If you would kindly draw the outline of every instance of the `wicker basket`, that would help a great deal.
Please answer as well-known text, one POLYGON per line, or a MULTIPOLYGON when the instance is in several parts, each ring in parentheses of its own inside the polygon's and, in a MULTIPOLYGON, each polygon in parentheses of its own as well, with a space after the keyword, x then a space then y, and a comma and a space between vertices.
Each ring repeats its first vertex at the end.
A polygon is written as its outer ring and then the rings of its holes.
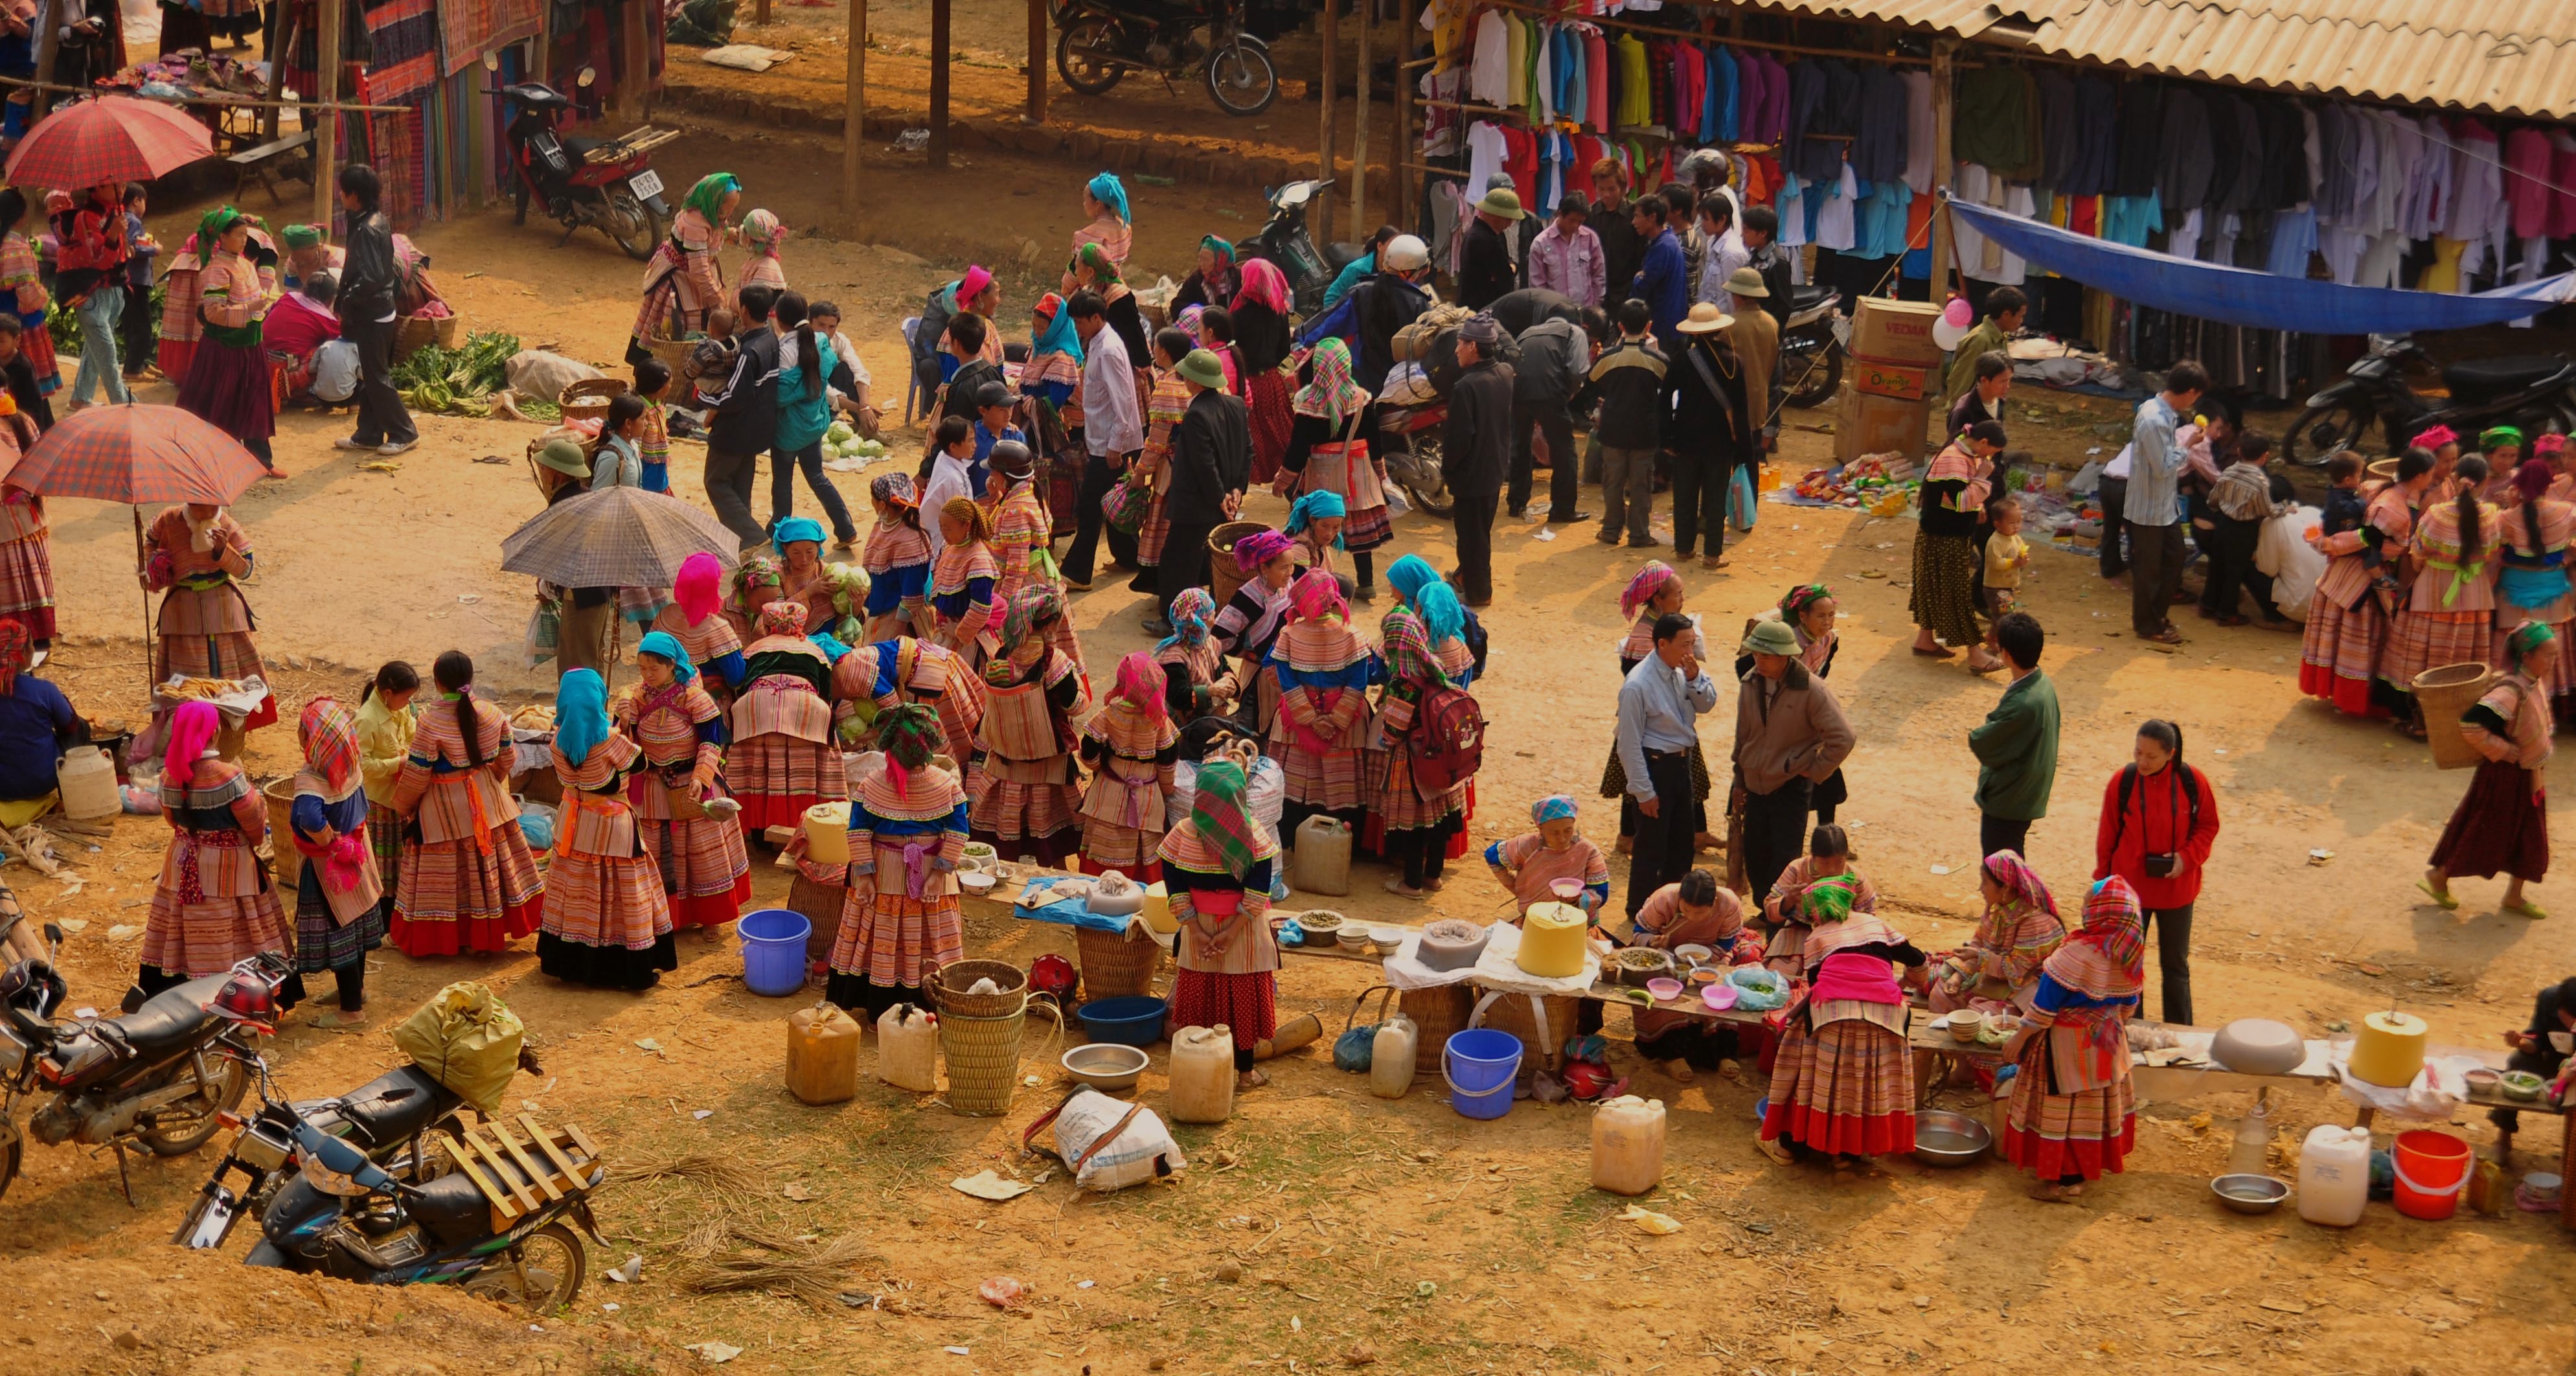
POLYGON ((791 910, 807 917, 813 929, 808 945, 809 959, 814 963, 827 963, 835 946, 848 894, 846 884, 828 885, 807 877, 800 868, 791 885, 787 906, 791 910))
POLYGON ((2485 763, 2487 758, 2470 744, 2459 728, 2460 717, 2492 688, 2496 676, 2491 667, 2483 663, 2464 663, 2433 667, 2415 676, 2411 685, 2419 713, 2418 720, 2426 726, 2426 740, 2438 769, 2474 768, 2485 763))
POLYGON ((442 317, 406 316, 399 321, 392 353, 394 360, 404 359, 424 347, 433 345, 445 349, 454 349, 464 334, 462 316, 452 314, 442 317))
POLYGON ((1020 1077, 1020 1050, 1026 1012, 1015 1012, 1003 1017, 970 1017, 942 1011, 938 1027, 941 1053, 948 1080, 946 1098, 953 1111, 966 1116, 999 1116, 1008 1112, 1020 1077))
POLYGON ((1468 1027, 1475 999, 1470 988, 1465 983, 1398 991, 1398 1009, 1415 1022, 1419 1030, 1416 1058, 1417 1073, 1436 1074, 1441 1066, 1443 1050, 1449 1036, 1468 1027))
POLYGON ((594 420, 604 424, 612 399, 629 391, 629 384, 622 378, 605 377, 578 380, 566 386, 559 399, 562 423, 568 425, 577 420, 594 420))
POLYGON ((1247 535, 1270 528, 1260 522, 1236 521, 1217 526, 1208 537, 1210 576, 1215 603, 1221 609, 1228 604, 1234 594, 1256 571, 1240 569, 1232 553, 1235 543, 1247 535))
POLYGON ((1026 971, 1007 962, 968 959, 939 968, 929 983, 930 996, 942 1017, 996 1018, 1016 1015, 1025 1005, 1028 995, 1026 971), (974 995, 966 992, 981 978, 991 978, 1002 992, 986 995, 974 995))
POLYGON ((273 858, 272 872, 277 889, 291 918, 304 859, 292 841, 291 814, 295 791, 294 778, 288 777, 272 781, 260 787, 267 809, 273 858))
POLYGON ((1164 953, 1161 945, 1132 923, 1122 934, 1081 927, 1075 929, 1084 998, 1092 1000, 1148 994, 1164 953))
POLYGON ((685 369, 689 353, 700 340, 674 340, 652 335, 641 342, 647 352, 670 368, 675 379, 687 376, 685 369))
POLYGON ((1480 1002, 1481 1017, 1470 1021, 1474 1025, 1508 1033, 1521 1042, 1523 1070, 1545 1069, 1552 1072, 1562 1068, 1564 1042, 1574 1035, 1582 998, 1549 995, 1539 998, 1546 1025, 1540 1026, 1531 1004, 1533 996, 1519 993, 1495 993, 1480 1002))

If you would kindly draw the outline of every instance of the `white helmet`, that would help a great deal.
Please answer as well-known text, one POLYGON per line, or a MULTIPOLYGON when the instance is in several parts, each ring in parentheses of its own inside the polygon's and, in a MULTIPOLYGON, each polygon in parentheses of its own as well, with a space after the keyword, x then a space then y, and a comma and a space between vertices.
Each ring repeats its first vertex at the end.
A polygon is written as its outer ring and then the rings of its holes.
POLYGON ((1389 241, 1382 256, 1381 267, 1389 270, 1407 271, 1429 266, 1428 248, 1418 236, 1406 234, 1397 236, 1389 241))

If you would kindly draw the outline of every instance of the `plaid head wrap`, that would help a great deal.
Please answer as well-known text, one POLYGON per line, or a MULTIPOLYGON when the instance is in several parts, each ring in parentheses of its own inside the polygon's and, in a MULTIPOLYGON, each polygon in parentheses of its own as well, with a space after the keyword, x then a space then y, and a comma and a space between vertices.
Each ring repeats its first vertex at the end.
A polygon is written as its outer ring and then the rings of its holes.
POLYGON ((1798 623, 1804 612, 1818 602, 1830 599, 1832 595, 1827 585, 1820 583, 1812 583, 1794 588, 1784 595, 1778 606, 1783 617, 1794 624, 1798 623))
POLYGON ((1190 819, 1203 842, 1218 852, 1234 878, 1244 879, 1258 862, 1277 855, 1277 845, 1249 814, 1246 799, 1248 782, 1242 767, 1229 761, 1203 763, 1198 769, 1190 819))
POLYGON ((1317 343, 1310 356, 1310 377, 1308 383, 1291 396, 1292 413, 1319 417, 1338 424, 1347 416, 1355 415, 1369 404, 1370 394, 1354 380, 1348 345, 1338 337, 1329 337, 1317 343))
POLYGON ((359 751, 354 714, 328 696, 309 700, 298 719, 298 738, 307 766, 336 793, 346 787, 359 769, 359 751))
POLYGON ((1119 661, 1112 697, 1125 702, 1147 717, 1158 721, 1169 715, 1165 697, 1165 675, 1151 652, 1140 650, 1128 653, 1119 661))
POLYGON ((1418 614, 1399 607, 1387 614, 1381 626, 1381 652, 1391 682, 1414 684, 1426 690, 1448 687, 1448 681, 1432 652, 1427 633, 1418 614))
POLYGON ((1552 794, 1537 800, 1531 807, 1532 823, 1541 825, 1554 820, 1573 820, 1577 815, 1577 804, 1575 798, 1565 794, 1552 794))
POLYGON ((2115 875, 2096 884, 2087 898, 2081 926, 2045 962, 2042 971, 2061 985, 2094 1000, 2133 999, 2143 991, 2144 932, 2142 913, 2137 895, 2123 878, 2115 875))
POLYGON ((1288 552, 1292 546, 1291 538, 1281 532, 1265 528, 1240 537, 1231 550, 1239 568, 1246 578, 1252 577, 1274 559, 1288 552))
POLYGON ((1157 651, 1177 645, 1194 648, 1203 643, 1209 634, 1210 621, 1216 610, 1212 593, 1204 588, 1191 586, 1173 599, 1168 615, 1175 631, 1156 646, 1157 651))
POLYGON ((2017 852, 2007 849, 1998 851, 1985 858, 1984 865, 1987 873, 2016 899, 2040 908, 2053 916, 2059 915, 2053 896, 2042 880, 2017 852))
POLYGON ((758 614, 758 626, 763 635, 790 636, 802 634, 807 609, 800 603, 781 600, 763 604, 758 614))
POLYGON ((1633 577, 1621 596, 1620 604, 1622 619, 1633 621, 1641 611, 1667 590, 1681 586, 1681 578, 1675 570, 1660 560, 1649 560, 1633 577))
POLYGON ((1810 882, 1799 904, 1800 914, 1810 925, 1843 921, 1850 916, 1858 896, 1860 879, 1855 872, 1846 871, 1842 874, 1824 877, 1810 882))

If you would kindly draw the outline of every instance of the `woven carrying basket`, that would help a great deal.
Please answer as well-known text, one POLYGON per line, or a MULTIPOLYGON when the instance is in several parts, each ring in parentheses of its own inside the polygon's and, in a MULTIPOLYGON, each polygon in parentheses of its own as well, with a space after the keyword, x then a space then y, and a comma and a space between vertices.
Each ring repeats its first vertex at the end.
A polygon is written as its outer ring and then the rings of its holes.
POLYGON ((1123 934, 1078 927, 1076 933, 1082 984, 1087 1000, 1147 994, 1164 954, 1161 946, 1133 924, 1123 934))
POLYGON ((2492 688, 2496 675, 2491 667, 2482 663, 2463 663, 2433 667, 2415 676, 2411 686, 2435 765, 2441 769, 2473 768, 2485 763, 2487 758, 2468 742, 2458 726, 2462 716, 2492 688))
POLYGON ((1418 1025, 1419 1031, 1416 1056, 1417 1073, 1431 1074, 1439 1071, 1446 1042, 1451 1035, 1467 1028, 1475 1000, 1470 987, 1463 983, 1443 986, 1398 991, 1398 1008, 1418 1025))
POLYGON ((462 316, 454 314, 442 317, 407 316, 400 319, 390 356, 397 361, 407 358, 423 347, 434 345, 443 349, 455 349, 464 333, 462 316))
POLYGON ((1227 605, 1236 591, 1255 572, 1240 569, 1232 553, 1234 544, 1240 539, 1269 527, 1259 522, 1237 521, 1218 525, 1207 538, 1211 587, 1216 605, 1221 609, 1227 605))
POLYGON ((1544 1069, 1552 1072, 1561 1068, 1563 1043, 1575 1034, 1577 1014, 1583 1000, 1574 997, 1546 996, 1540 998, 1547 1026, 1538 1027, 1530 994, 1502 993, 1485 1006, 1482 1018, 1476 1025, 1510 1034, 1522 1043, 1524 1069, 1544 1069))
POLYGON ((674 340, 652 335, 642 341, 644 348, 671 369, 675 379, 687 376, 685 366, 689 354, 700 340, 674 340))
POLYGON ((999 1018, 1019 1013, 1027 1000, 1027 972, 1007 962, 969 959, 939 968, 930 984, 931 998, 942 1017, 999 1018), (991 978, 1001 992, 979 996, 966 992, 981 978, 991 978))
POLYGON ((566 386, 560 396, 559 403, 563 423, 568 425, 577 420, 596 420, 604 423, 611 401, 630 389, 626 379, 607 377, 578 380, 566 386))
POLYGON ((939 1025, 941 1052, 948 1079, 946 1100, 954 1111, 965 1116, 1000 1116, 1008 1112, 1022 1077, 1021 1054, 1026 1017, 1032 1012, 1052 1019, 1056 1028, 1042 1054, 1051 1054, 1062 1033, 1062 1015, 1052 1001, 1042 996, 1027 1002, 1025 1010, 1002 1017, 989 1018, 941 1014, 939 1025))
POLYGON ((836 941, 848 894, 846 885, 826 885, 808 878, 800 872, 792 881, 787 907, 807 917, 812 926, 812 935, 808 945, 809 959, 818 962, 828 961, 836 941))
MULTIPOLYGON (((282 899, 296 894, 305 858, 296 849, 292 839, 291 816, 296 787, 293 777, 268 782, 261 789, 269 820, 271 844, 274 848, 271 874, 282 899)), ((373 856, 368 856, 367 863, 373 864, 373 856)))

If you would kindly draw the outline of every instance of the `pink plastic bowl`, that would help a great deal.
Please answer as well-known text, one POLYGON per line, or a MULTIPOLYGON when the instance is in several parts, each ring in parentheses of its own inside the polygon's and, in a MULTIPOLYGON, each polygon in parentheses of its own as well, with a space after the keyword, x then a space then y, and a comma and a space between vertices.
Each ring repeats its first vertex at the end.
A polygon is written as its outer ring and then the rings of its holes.
POLYGON ((1669 978, 1656 978, 1648 981, 1646 986, 1649 993, 1659 1001, 1674 999, 1682 993, 1683 986, 1680 981, 1669 978))
POLYGON ((1739 994, 1738 988, 1730 984, 1720 983, 1702 988, 1703 1001, 1713 1010, 1722 1011, 1730 1010, 1735 1007, 1739 994))

